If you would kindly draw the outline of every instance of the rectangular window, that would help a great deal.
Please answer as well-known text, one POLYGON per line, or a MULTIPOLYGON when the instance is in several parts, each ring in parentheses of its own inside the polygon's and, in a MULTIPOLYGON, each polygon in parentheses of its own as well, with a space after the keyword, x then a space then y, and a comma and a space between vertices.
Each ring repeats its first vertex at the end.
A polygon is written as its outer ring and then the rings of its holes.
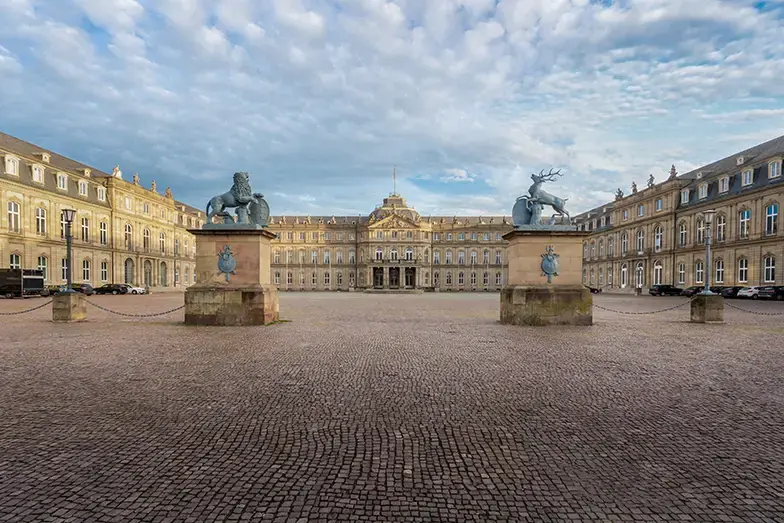
POLYGON ((703 263, 698 261, 695 265, 695 283, 704 283, 704 276, 703 263))
POLYGON ((450 231, 450 233, 447 233, 447 241, 452 241, 453 237, 453 235, 450 231))
POLYGON ((316 250, 312 250, 311 253, 311 263, 313 264, 317 264, 318 256, 317 257, 317 252, 316 250))
POLYGON ((715 281, 717 283, 723 283, 724 281, 724 264, 723 260, 717 260, 716 262, 715 281))
POLYGON ((781 175, 781 163, 778 161, 774 161, 769 164, 769 178, 773 178, 777 177, 781 175))
POLYGON ((435 241, 439 241, 440 239, 440 233, 434 232, 433 235, 433 240, 435 241))
POLYGON ((103 187, 98 187, 97 190, 97 197, 99 201, 105 201, 106 199, 106 189, 103 187))
POLYGON ((289 241, 293 241, 293 232, 287 232, 287 240, 289 241))
POLYGON ((685 284, 685 264, 681 263, 678 266, 678 283, 681 284, 685 284))
POLYGON ((13 253, 10 256, 10 263, 9 268, 14 269, 20 269, 21 267, 21 257, 19 254, 13 253))
POLYGON ((748 260, 745 258, 740 258, 738 261, 738 283, 748 283, 748 260))
POLYGON ((150 214, 150 208, 149 203, 145 202, 143 205, 143 210, 144 214, 150 214))
POLYGON ((83 272, 82 277, 83 281, 88 282, 90 281, 90 261, 88 260, 84 260, 83 263, 83 272))
POLYGON ((57 185, 58 189, 65 190, 67 190, 67 176, 63 174, 58 174, 57 181, 57 185))
POLYGON ((750 214, 750 210, 746 209, 739 213, 739 238, 743 239, 747 239, 749 236, 750 214))
POLYGON ((306 237, 305 232, 300 232, 299 235, 299 240, 304 242, 306 237))
POLYGON ((640 204, 639 206, 638 204, 638 216, 640 217, 644 216, 644 205, 640 204))
POLYGON ((489 241, 490 237, 490 234, 487 232, 485 232, 483 236, 483 240, 485 241, 489 241))
POLYGON ((62 279, 63 281, 67 280, 68 275, 68 271, 67 258, 62 258, 61 263, 61 273, 62 279))
MULTIPOLYGON (((661 211, 663 208, 663 200, 660 198, 655 200, 655 210, 657 211, 661 211)), ((604 225, 604 224, 605 223, 601 224, 604 225)))
POLYGON ((102 262, 101 263, 101 281, 104 282, 108 281, 108 262, 104 261, 102 262))
POLYGON ((681 191, 681 204, 687 204, 689 200, 689 193, 688 189, 686 190, 681 191))
POLYGON ((500 250, 496 250, 495 255, 495 264, 500 265, 502 262, 502 253, 500 250))
POLYGON ((330 240, 330 234, 329 232, 325 232, 324 235, 324 239, 326 240, 330 240))
POLYGON ((81 221, 81 238, 83 242, 89 242, 90 237, 89 236, 89 220, 86 218, 82 218, 81 221))
POLYGON ((312 233, 311 237, 313 241, 317 241, 319 236, 318 233, 319 232, 312 232, 312 233))
POLYGON ((435 265, 439 265, 440 263, 440 251, 434 251, 433 254, 433 264, 435 265))
POLYGON ((101 222, 99 227, 100 237, 100 242, 103 246, 107 244, 107 225, 105 222, 101 222))
POLYGON ((33 168, 33 181, 39 183, 44 183, 43 169, 37 166, 33 168))
POLYGON ((728 177, 724 177, 719 180, 719 191, 720 193, 724 193, 728 192, 729 188, 729 179, 728 177))
POLYGON ((627 209, 624 209, 622 213, 622 218, 624 221, 628 220, 629 216, 629 213, 627 209))
POLYGON ((130 197, 126 196, 125 199, 125 206, 126 210, 131 210, 132 208, 132 202, 130 197))
POLYGON ((45 281, 48 280, 48 275, 47 268, 48 270, 47 258, 43 256, 39 256, 38 259, 38 267, 37 265, 38 270, 42 271, 43 272, 43 276, 45 281))
POLYGON ((82 196, 87 196, 88 192, 88 186, 87 182, 83 181, 80 181, 78 185, 79 189, 79 194, 82 196))
POLYGON ((702 199, 707 198, 708 193, 707 188, 708 190, 707 184, 703 184, 699 186, 699 199, 702 199))
POLYGON ((476 232, 472 232, 471 235, 471 240, 477 240, 477 234, 476 232))
POLYGON ((744 170, 742 174, 742 185, 745 186, 751 185, 753 182, 753 170, 749 169, 748 170, 744 170))

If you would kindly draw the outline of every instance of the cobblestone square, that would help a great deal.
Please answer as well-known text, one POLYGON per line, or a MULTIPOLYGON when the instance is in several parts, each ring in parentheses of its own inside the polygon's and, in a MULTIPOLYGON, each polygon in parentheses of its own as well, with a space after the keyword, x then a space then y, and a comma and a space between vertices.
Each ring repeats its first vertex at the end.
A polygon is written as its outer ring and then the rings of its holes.
MULTIPOLYGON (((145 319, 114 315, 91 306, 86 324, 52 325, 50 307, 0 320, 0 522, 163 522, 262 521, 285 522, 485 522, 618 521, 771 522, 784 520, 784 357, 782 351, 784 304, 727 301, 750 312, 727 308, 724 325, 689 325, 687 305, 657 314, 630 314, 676 307, 686 299, 596 295, 593 327, 525 328, 499 325, 499 294, 370 295, 361 293, 281 293, 281 318, 289 321, 265 327, 197 328, 182 326, 182 311, 145 319)), ((89 300, 111 310, 142 314, 170 310, 182 303, 182 293, 142 296, 93 296, 89 300)), ((0 314, 42 304, 44 300, 0 300, 0 314)))

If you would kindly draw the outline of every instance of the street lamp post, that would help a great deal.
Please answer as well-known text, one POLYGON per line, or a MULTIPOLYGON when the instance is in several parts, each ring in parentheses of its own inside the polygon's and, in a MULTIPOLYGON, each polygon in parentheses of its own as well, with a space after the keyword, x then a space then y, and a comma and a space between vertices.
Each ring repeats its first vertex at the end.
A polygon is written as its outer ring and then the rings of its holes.
POLYGON ((65 235, 67 251, 66 258, 66 289, 64 292, 69 293, 73 293, 72 282, 72 225, 75 215, 75 209, 63 209, 62 211, 65 224, 65 235))
POLYGON ((703 212, 706 227, 705 230, 706 234, 705 239, 706 247, 705 266, 704 289, 700 294, 707 295, 715 294, 710 291, 711 273, 711 226, 713 217, 717 211, 714 210, 707 210, 703 212))

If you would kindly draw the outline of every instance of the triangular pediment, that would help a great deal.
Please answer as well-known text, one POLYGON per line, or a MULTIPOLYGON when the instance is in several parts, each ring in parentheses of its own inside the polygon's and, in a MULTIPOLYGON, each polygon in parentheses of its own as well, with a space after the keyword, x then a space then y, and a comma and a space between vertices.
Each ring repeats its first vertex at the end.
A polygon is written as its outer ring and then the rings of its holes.
POLYGON ((396 214, 392 214, 368 226, 371 229, 418 229, 419 225, 404 217, 396 214))

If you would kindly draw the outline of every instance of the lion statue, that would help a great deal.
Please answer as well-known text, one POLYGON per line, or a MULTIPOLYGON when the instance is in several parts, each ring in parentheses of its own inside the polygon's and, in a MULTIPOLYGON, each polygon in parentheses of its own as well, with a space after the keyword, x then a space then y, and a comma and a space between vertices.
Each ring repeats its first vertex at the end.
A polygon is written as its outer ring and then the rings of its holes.
POLYGON ((207 222, 212 223, 213 216, 218 216, 223 217, 225 222, 233 222, 232 218, 230 213, 225 210, 229 208, 237 208, 237 223, 250 223, 249 217, 251 204, 258 206, 260 201, 264 196, 259 193, 253 193, 249 181, 249 176, 247 172, 236 172, 233 177, 233 184, 230 191, 213 197, 209 201, 206 208, 207 222))

